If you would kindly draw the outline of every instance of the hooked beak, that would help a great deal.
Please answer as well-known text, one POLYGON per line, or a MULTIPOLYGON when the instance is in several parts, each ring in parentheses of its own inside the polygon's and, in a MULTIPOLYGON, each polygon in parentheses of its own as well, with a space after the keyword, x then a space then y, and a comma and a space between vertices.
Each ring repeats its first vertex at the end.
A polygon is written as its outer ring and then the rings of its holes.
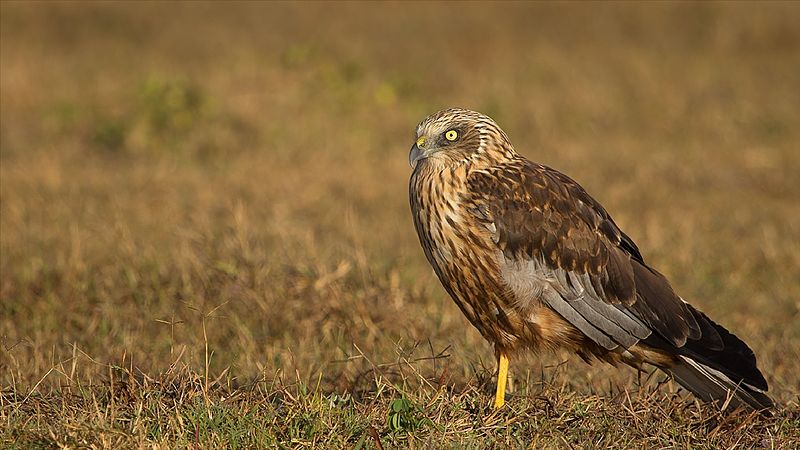
POLYGON ((427 158, 430 154, 430 152, 422 148, 426 141, 425 137, 419 137, 415 143, 412 147, 409 156, 409 165, 414 169, 418 161, 427 158))
POLYGON ((419 160, 426 158, 428 156, 425 151, 420 148, 417 144, 414 144, 410 150, 409 159, 409 164, 413 169, 419 160))

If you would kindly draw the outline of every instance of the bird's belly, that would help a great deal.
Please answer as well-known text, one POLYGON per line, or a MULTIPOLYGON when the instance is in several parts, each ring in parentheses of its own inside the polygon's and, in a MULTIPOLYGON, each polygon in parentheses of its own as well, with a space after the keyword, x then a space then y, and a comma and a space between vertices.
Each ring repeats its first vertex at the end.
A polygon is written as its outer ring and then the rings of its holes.
POLYGON ((442 283, 455 302, 474 326, 478 329, 485 338, 508 353, 524 348, 535 350, 540 348, 555 349, 560 347, 575 348, 581 345, 584 337, 577 329, 541 300, 541 294, 550 287, 547 280, 534 278, 508 281, 501 276, 501 269, 497 262, 499 258, 486 259, 484 255, 495 253, 490 251, 478 250, 475 244, 462 241, 462 245, 454 246, 449 253, 443 252, 434 256, 437 260, 436 264, 444 270, 436 271, 442 283))
POLYGON ((495 258, 486 258, 493 254, 491 237, 480 230, 467 230, 454 227, 444 228, 438 230, 434 230, 431 237, 434 241, 444 236, 447 241, 434 246, 430 254, 439 280, 470 322, 476 327, 487 340, 508 351, 517 347, 521 339, 532 338, 529 321, 516 306, 512 291, 503 283, 495 258))

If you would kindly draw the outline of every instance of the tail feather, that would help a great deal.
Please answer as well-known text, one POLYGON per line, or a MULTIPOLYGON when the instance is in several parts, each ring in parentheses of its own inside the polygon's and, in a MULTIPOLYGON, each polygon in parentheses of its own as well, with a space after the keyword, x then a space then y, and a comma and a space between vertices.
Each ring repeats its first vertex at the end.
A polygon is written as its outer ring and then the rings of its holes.
POLYGON ((768 389, 767 383, 758 367, 754 353, 747 344, 729 331, 709 318, 705 314, 689 305, 697 321, 706 327, 712 329, 717 336, 713 341, 717 345, 712 345, 712 340, 706 338, 710 333, 704 331, 700 339, 696 340, 687 340, 686 345, 678 350, 681 354, 723 373, 730 379, 742 381, 763 391, 768 389))
POLYGON ((715 402, 721 407, 726 405, 731 408, 747 405, 768 414, 768 410, 772 408, 774 404, 764 391, 743 381, 737 383, 724 373, 681 354, 673 365, 664 368, 677 382, 703 400, 715 402))
POLYGON ((684 346, 678 347, 654 333, 642 342, 662 354, 671 355, 669 362, 662 360, 650 361, 673 376, 677 382, 703 400, 716 402, 720 406, 736 407, 746 405, 769 414, 768 410, 775 405, 767 395, 768 385, 757 365, 756 357, 747 344, 698 310, 687 304, 699 326, 701 333, 697 338, 687 340, 684 346))

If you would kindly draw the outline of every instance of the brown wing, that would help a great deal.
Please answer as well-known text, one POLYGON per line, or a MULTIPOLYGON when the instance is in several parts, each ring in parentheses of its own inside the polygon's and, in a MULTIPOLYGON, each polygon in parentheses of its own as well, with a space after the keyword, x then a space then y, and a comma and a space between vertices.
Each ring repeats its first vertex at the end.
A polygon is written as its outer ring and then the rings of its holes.
MULTIPOLYGON (((549 278, 554 289, 545 291, 543 300, 583 333, 605 348, 628 347, 654 333, 676 347, 682 347, 689 340, 703 339, 705 347, 722 348, 722 343, 717 332, 700 314, 680 298, 661 274, 647 266, 634 242, 622 232, 602 206, 586 193, 584 189, 570 178, 550 168, 521 159, 516 159, 509 163, 486 171, 472 173, 469 179, 470 197, 467 202, 474 216, 495 230, 495 240, 506 262, 520 270, 534 271, 549 278)), ((514 277, 526 276, 517 272, 514 277)))

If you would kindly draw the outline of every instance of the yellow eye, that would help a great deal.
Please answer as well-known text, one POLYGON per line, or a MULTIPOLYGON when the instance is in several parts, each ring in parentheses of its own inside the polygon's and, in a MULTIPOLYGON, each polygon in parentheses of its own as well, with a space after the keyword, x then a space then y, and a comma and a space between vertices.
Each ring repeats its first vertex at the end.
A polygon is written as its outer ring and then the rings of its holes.
POLYGON ((458 132, 455 130, 450 130, 445 133, 445 138, 449 141, 455 141, 458 137, 458 132))

